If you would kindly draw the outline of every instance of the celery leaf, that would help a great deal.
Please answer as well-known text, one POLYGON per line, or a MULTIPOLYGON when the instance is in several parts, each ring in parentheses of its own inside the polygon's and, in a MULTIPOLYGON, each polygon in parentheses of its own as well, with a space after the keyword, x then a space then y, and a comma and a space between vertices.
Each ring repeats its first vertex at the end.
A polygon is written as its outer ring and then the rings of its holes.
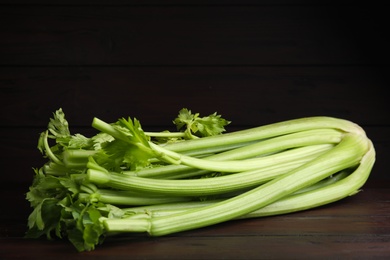
POLYGON ((225 126, 231 123, 225 119, 221 118, 221 116, 216 113, 211 114, 205 117, 200 117, 198 113, 192 114, 191 110, 184 108, 179 111, 177 118, 173 121, 179 131, 184 128, 184 132, 186 132, 188 138, 192 138, 201 137, 211 136, 220 134, 225 131, 225 126))

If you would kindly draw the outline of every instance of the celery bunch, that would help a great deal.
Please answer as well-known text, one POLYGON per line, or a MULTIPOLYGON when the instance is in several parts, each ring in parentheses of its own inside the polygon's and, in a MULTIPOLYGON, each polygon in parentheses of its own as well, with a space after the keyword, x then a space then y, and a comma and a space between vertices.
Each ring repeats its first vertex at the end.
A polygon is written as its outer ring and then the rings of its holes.
POLYGON ((48 129, 41 134, 37 146, 48 162, 35 171, 34 179, 26 196, 33 209, 28 220, 28 230, 26 236, 35 238, 45 235, 50 239, 54 236, 68 239, 78 251, 92 250, 109 236, 129 232, 143 232, 153 236, 160 236, 207 226, 236 219, 284 214, 316 207, 333 202, 357 193, 367 180, 375 161, 375 151, 374 146, 361 127, 347 120, 329 117, 312 117, 296 119, 229 133, 225 133, 225 128, 230 122, 215 113, 205 117, 192 113, 187 109, 182 109, 174 121, 178 132, 148 132, 143 130, 138 119, 122 118, 113 123, 107 123, 97 118, 93 119, 92 126, 99 132, 90 138, 80 134, 71 135, 63 110, 58 109, 48 123, 48 129))

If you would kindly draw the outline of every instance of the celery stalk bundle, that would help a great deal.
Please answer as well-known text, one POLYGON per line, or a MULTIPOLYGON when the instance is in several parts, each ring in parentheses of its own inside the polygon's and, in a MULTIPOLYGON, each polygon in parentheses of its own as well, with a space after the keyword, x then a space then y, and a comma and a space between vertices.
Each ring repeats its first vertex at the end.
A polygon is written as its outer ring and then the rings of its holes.
POLYGON ((26 236, 34 238, 45 235, 50 239, 54 236, 68 239, 78 251, 92 250, 110 236, 120 233, 143 232, 153 236, 160 236, 203 227, 231 220, 284 214, 312 208, 327 204, 357 193, 364 184, 369 176, 375 161, 375 149, 362 128, 356 124, 346 120, 330 117, 306 117, 257 127, 225 134, 225 128, 230 122, 215 113, 205 117, 201 117, 187 109, 182 109, 174 121, 178 131, 146 132, 137 119, 123 118, 114 123, 108 123, 94 117, 91 125, 99 132, 91 137, 70 133, 69 126, 62 109, 58 109, 50 120, 46 131, 41 134, 37 145, 48 162, 35 171, 34 179, 26 196, 33 209, 28 220, 28 230, 26 236))

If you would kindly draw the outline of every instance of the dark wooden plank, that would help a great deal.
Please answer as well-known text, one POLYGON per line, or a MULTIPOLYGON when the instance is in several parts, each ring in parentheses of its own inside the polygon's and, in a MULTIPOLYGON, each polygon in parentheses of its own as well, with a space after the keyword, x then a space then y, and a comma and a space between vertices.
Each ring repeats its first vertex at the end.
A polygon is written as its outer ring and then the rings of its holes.
POLYGON ((232 121, 231 127, 256 126, 305 116, 322 115, 340 117, 354 121, 362 125, 389 125, 389 107, 385 93, 388 83, 386 69, 366 67, 249 67, 121 67, 53 68, 49 67, 37 68, 24 67, 0 69, 0 103, 1 109, 0 126, 45 127, 53 112, 60 107, 63 108, 72 126, 89 126, 94 116, 110 122, 122 117, 137 117, 144 126, 172 126, 171 122, 181 108, 185 107, 204 115, 217 112, 232 121))
POLYGON ((229 236, 216 239, 208 237, 189 237, 185 239, 178 237, 166 237, 154 239, 144 239, 137 238, 109 242, 92 252, 77 253, 71 245, 58 241, 51 242, 43 241, 31 241, 23 239, 5 239, 0 246, 2 250, 0 254, 4 259, 40 259, 44 258, 67 259, 107 259, 111 258, 120 259, 232 259, 279 259, 314 258, 331 259, 335 258, 384 259, 390 255, 389 248, 390 240, 388 236, 365 236, 361 237, 340 235, 336 236, 286 236, 269 236, 241 237, 229 236))
MULTIPOLYGON (((369 236, 373 235, 384 236, 388 235, 390 231, 390 221, 389 216, 379 215, 373 211, 370 211, 372 215, 348 215, 338 216, 341 210, 331 210, 335 215, 325 214, 327 215, 314 216, 310 213, 318 211, 316 209, 312 209, 301 213, 293 213, 287 216, 275 216, 259 219, 236 220, 212 226, 166 236, 173 237, 183 237, 184 240, 190 237, 213 237, 217 239, 221 237, 235 236, 240 237, 254 237, 260 234, 267 236, 313 236, 317 235, 324 236, 335 236, 342 234, 345 236, 369 236)), ((27 229, 27 222, 28 214, 23 213, 24 219, 18 219, 18 222, 12 219, 4 219, 8 224, 0 224, 0 237, 17 238, 23 237, 27 229)), ((145 234, 125 234, 112 238, 108 238, 108 242, 113 241, 117 241, 119 238, 126 237, 130 239, 133 237, 149 237, 145 234)), ((363 206, 355 210, 363 210, 367 209, 363 206)), ((331 204, 326 207, 331 209, 335 205, 331 204)), ((384 209, 389 211, 389 205, 384 209)), ((376 210, 379 207, 371 207, 376 210)), ((348 206, 349 204, 342 204, 348 206)))
MULTIPOLYGON (((186 1, 176 0, 145 0, 141 1, 137 0, 70 0, 59 0, 54 2, 49 0, 36 0, 32 1, 24 0, 0 0, 0 5, 69 5, 103 5, 107 6, 118 5, 124 6, 157 5, 159 6, 164 5, 188 5, 192 6, 201 5, 274 5, 278 4, 297 5, 301 4, 318 5, 329 5, 329 1, 323 0, 312 3, 312 1, 306 0, 293 0, 293 4, 291 0, 221 0, 190 0, 186 1)), ((342 5, 348 5, 355 4, 355 1, 343 1, 342 5)))
POLYGON ((207 6, 165 5, 149 6, 53 5, 22 6, 18 5, 4 5, 0 10, 0 65, 7 65, 187 65, 282 64, 386 64, 389 52, 383 35, 375 32, 385 28, 384 19, 388 7, 370 9, 366 6, 356 6, 298 5, 267 5, 261 6, 245 5, 207 6), (371 30, 375 25, 376 31, 371 30))

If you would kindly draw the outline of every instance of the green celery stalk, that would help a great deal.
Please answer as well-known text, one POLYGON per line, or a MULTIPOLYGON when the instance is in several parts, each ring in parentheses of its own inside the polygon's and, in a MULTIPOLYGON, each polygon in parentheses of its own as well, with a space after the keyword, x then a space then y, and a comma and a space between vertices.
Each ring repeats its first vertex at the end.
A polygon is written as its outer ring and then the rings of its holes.
MULTIPOLYGON (((337 129, 345 133, 349 133, 364 134, 364 130, 358 125, 350 121, 332 117, 318 116, 316 117, 306 117, 290 120, 269 124, 261 126, 213 136, 189 140, 185 142, 171 143, 163 147, 174 152, 181 152, 212 147, 222 147, 226 145, 248 142, 258 140, 265 140, 269 138, 275 137, 297 132, 323 128, 337 129)), ((99 120, 95 119, 91 125, 99 129, 99 120)))
MULTIPOLYGON (((164 194, 174 196, 202 196, 220 194, 244 189, 257 186, 263 183, 286 173, 331 150, 334 146, 330 144, 324 144, 320 145, 316 145, 300 147, 264 157, 257 158, 260 166, 255 169, 218 177, 210 178, 170 180, 146 178, 99 170, 90 163, 90 168, 87 172, 87 177, 88 181, 99 185, 103 185, 118 189, 157 194, 164 194)), ((241 167, 245 164, 245 160, 235 162, 241 167)), ((231 161, 223 161, 228 164, 231 161)))
MULTIPOLYGON (((241 160, 231 161, 224 160, 224 161, 207 160, 203 158, 192 157, 177 153, 169 150, 153 143, 149 142, 147 147, 140 143, 136 143, 144 150, 149 150, 149 153, 155 153, 156 156, 164 161, 174 164, 183 164, 194 168, 212 171, 227 172, 236 172, 254 169, 272 162, 273 159, 268 156, 267 157, 250 159, 246 160, 245 163, 241 160)), ((340 139, 340 133, 332 129, 317 129, 316 134, 303 132, 303 137, 298 138, 301 146, 312 144, 325 143, 337 143, 340 139), (317 132, 321 130, 321 134, 317 132)), ((105 129, 108 133, 116 135, 115 137, 134 145, 134 141, 127 137, 123 137, 123 133, 115 134, 116 129, 115 129, 108 124, 100 121, 100 124, 104 126, 99 129, 103 131, 105 129)), ((237 148, 242 155, 235 158, 247 157, 255 155, 258 150, 265 151, 260 144, 260 148, 249 145, 247 147, 237 148)), ((286 138, 279 143, 278 149, 284 149, 292 147, 288 140, 290 139, 286 138), (288 145, 284 144, 286 141, 288 145)), ((276 146, 272 146, 274 150, 276 146)), ((294 145, 297 146, 296 142, 294 145)))
MULTIPOLYGON (((254 218, 284 214, 300 211, 322 206, 345 198, 349 196, 355 195, 367 180, 375 162, 375 151, 371 140, 369 150, 363 157, 359 165, 356 169, 347 169, 335 175, 325 179, 313 185, 309 186, 279 200, 264 207, 237 218, 238 219, 254 218)), ((142 214, 146 212, 153 217, 160 216, 165 216, 182 212, 191 209, 209 206, 222 201, 221 199, 218 200, 194 201, 187 202, 160 204, 158 205, 132 207, 123 209, 125 212, 133 214, 142 214)))
MULTIPOLYGON (((202 159, 217 161, 236 160, 240 160, 255 157, 262 156, 292 148, 316 144, 327 143, 337 144, 341 140, 343 133, 334 129, 314 129, 311 130, 288 134, 253 143, 227 151, 210 156, 204 157, 202 159)), ((196 163, 196 167, 189 167, 186 165, 167 165, 163 167, 146 168, 138 171, 124 171, 124 173, 141 177, 166 178, 170 179, 175 178, 192 177, 207 173, 207 170, 200 169, 196 163)), ((165 150, 161 152, 166 152, 165 150)))
POLYGON ((107 204, 131 206, 142 205, 152 205, 170 203, 175 203, 192 200, 192 197, 184 197, 176 196, 172 197, 166 196, 154 196, 150 194, 142 194, 124 190, 118 190, 102 189, 100 188, 93 191, 84 193, 79 193, 78 198, 83 202, 99 202, 107 204))
MULTIPOLYGON (((291 133, 324 128, 336 129, 346 133, 350 133, 365 134, 362 128, 358 125, 346 120, 329 117, 309 117, 307 118, 303 118, 285 121, 281 122, 229 133, 195 139, 187 140, 184 142, 179 142, 165 145, 164 148, 168 150, 183 153, 181 152, 205 148, 227 146, 235 144, 245 143, 257 140, 262 140, 291 133)), ((96 129, 111 135, 113 137, 132 144, 136 144, 127 135, 116 129, 111 125, 95 117, 92 122, 92 126, 96 129)), ((137 143, 136 145, 141 145, 137 143)))
MULTIPOLYGON (((199 208, 167 216, 153 218, 145 217, 142 226, 147 227, 141 231, 146 232, 153 236, 159 236, 182 231, 198 228, 223 222, 242 216, 271 204, 301 189, 311 185, 323 179, 344 169, 355 166, 360 163, 364 156, 370 148, 369 140, 360 134, 351 134, 345 135, 341 142, 331 150, 301 166, 252 190, 237 196, 212 205, 199 208)), ((140 232, 139 227, 133 226, 131 218, 123 219, 108 219, 102 219, 105 229, 109 232, 140 232)))
POLYGON ((365 183, 369 176, 375 162, 375 150, 370 140, 369 143, 369 149, 361 160, 359 165, 353 173, 346 177, 332 184, 302 193, 301 193, 279 200, 268 206, 242 217, 243 218, 252 217, 250 218, 268 216, 288 213, 305 210, 325 205, 356 194, 365 183))

